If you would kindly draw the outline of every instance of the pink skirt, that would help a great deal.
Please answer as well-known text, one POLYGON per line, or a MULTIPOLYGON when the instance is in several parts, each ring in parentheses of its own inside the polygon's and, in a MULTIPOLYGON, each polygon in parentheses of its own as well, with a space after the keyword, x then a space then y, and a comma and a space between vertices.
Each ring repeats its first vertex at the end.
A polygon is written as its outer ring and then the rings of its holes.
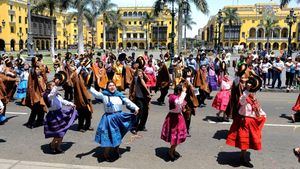
POLYGON ((148 87, 155 87, 156 85, 156 79, 155 75, 151 74, 146 74, 148 78, 148 82, 147 80, 146 85, 148 87))
POLYGON ((227 90, 221 90, 223 91, 219 91, 215 97, 213 103, 212 102, 212 107, 216 108, 216 109, 221 111, 225 111, 230 99, 231 92, 227 90))
POLYGON ((187 134, 187 130, 184 118, 182 114, 178 113, 169 113, 166 118, 163 125, 161 135, 161 139, 165 141, 170 143, 172 145, 177 145, 184 142, 186 140, 187 134))

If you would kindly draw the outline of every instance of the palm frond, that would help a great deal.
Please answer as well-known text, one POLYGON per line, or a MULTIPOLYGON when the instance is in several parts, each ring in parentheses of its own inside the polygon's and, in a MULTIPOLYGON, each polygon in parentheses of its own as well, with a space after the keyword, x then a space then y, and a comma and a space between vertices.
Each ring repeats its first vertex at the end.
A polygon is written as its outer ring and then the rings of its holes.
POLYGON ((197 9, 201 11, 202 13, 207 14, 209 13, 209 9, 207 8, 209 8, 207 3, 206 0, 192 0, 192 1, 195 5, 197 9))

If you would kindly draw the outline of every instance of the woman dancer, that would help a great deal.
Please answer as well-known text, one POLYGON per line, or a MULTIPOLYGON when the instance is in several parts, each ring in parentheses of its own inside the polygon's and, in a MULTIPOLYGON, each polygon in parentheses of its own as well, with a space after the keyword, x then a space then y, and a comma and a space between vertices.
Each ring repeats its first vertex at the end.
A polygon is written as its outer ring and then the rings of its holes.
POLYGON ((147 80, 146 85, 148 89, 150 92, 151 94, 151 90, 155 88, 156 84, 156 71, 152 60, 149 60, 147 66, 146 64, 144 72, 148 78, 148 82, 147 80))
POLYGON ((91 86, 90 91, 94 97, 103 101, 104 109, 104 113, 98 126, 97 133, 96 131, 95 141, 105 148, 104 152, 104 156, 105 160, 110 161, 109 152, 111 148, 115 148, 118 153, 120 158, 119 147, 121 143, 122 139, 128 131, 130 131, 132 126, 135 119, 135 115, 138 115, 139 108, 127 98, 120 92, 116 88, 116 84, 112 81, 108 81, 106 89, 102 92, 98 92, 91 86), (124 103, 130 111, 135 113, 126 113, 122 111, 122 106, 124 103))
MULTIPOLYGON (((293 122, 295 122, 295 115, 298 115, 299 117, 300 111, 300 95, 299 93, 298 98, 295 105, 293 106, 292 110, 296 112, 294 115, 292 115, 293 122)), ((293 150, 295 155, 298 159, 298 162, 300 162, 300 147, 295 148, 293 150)))
POLYGON ((186 140, 187 134, 187 130, 185 120, 182 114, 183 109, 186 103, 184 99, 185 99, 186 93, 186 88, 181 85, 177 85, 174 90, 174 94, 169 95, 169 112, 164 122, 162 129, 161 135, 161 139, 171 144, 171 146, 168 153, 170 157, 171 161, 174 161, 175 159, 180 157, 180 154, 177 152, 175 150, 177 146, 178 145, 186 140))
POLYGON ((76 106, 73 103, 63 99, 58 93, 58 87, 56 86, 62 85, 62 80, 56 77, 55 76, 54 82, 49 82, 47 85, 47 89, 43 97, 46 103, 49 110, 49 111, 46 116, 44 124, 44 130, 45 138, 49 138, 53 137, 52 141, 49 145, 52 152, 51 153, 57 154, 62 153, 65 151, 61 150, 60 146, 62 142, 63 138, 67 131, 77 118, 77 112, 75 109, 76 106), (63 105, 68 106, 70 107, 63 107, 63 105))
POLYGON ((228 75, 224 75, 221 81, 221 88, 219 92, 216 95, 212 104, 212 108, 213 107, 220 111, 216 114, 219 119, 220 119, 220 117, 223 113, 223 121, 229 121, 229 120, 226 116, 225 111, 229 102, 231 93, 230 90, 232 85, 232 81, 231 81, 229 76, 228 75))
POLYGON ((266 120, 266 113, 262 110, 260 105, 254 93, 259 90, 262 84, 261 78, 253 75, 245 82, 245 89, 239 100, 240 107, 238 112, 239 114, 235 117, 233 122, 230 128, 227 139, 226 144, 239 148, 241 151, 240 161, 243 166, 250 167, 254 167, 246 158, 246 154, 248 149, 261 150, 262 146, 261 140, 262 136, 261 132, 263 127, 266 120))
POLYGON ((20 102, 22 106, 25 106, 25 101, 28 83, 29 71, 29 65, 27 64, 24 65, 24 70, 21 74, 20 77, 20 81, 18 85, 16 98, 19 99, 21 99, 21 102, 20 102))

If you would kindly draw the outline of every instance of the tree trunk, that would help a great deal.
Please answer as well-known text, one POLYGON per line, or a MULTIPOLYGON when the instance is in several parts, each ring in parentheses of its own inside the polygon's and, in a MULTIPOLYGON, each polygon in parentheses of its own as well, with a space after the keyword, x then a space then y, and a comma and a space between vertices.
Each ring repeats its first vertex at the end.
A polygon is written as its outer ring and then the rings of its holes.
POLYGON ((51 16, 51 36, 50 49, 50 53, 53 58, 55 54, 55 46, 54 31, 54 25, 53 16, 51 16))
POLYGON ((266 45, 267 54, 269 54, 269 48, 270 34, 270 30, 267 30, 267 47, 266 45))
POLYGON ((107 23, 103 22, 103 49, 106 50, 106 24, 107 23))
POLYGON ((178 36, 177 34, 178 40, 178 49, 177 53, 179 54, 181 50, 182 42, 182 10, 181 5, 179 5, 178 20, 177 27, 178 25, 178 36))
POLYGON ((231 27, 230 25, 229 32, 229 41, 228 39, 229 43, 229 50, 231 51, 232 46, 231 46, 230 42, 231 44, 231 27))
POLYGON ((83 14, 81 13, 79 13, 78 20, 78 54, 84 54, 84 37, 83 32, 84 34, 83 29, 83 14))

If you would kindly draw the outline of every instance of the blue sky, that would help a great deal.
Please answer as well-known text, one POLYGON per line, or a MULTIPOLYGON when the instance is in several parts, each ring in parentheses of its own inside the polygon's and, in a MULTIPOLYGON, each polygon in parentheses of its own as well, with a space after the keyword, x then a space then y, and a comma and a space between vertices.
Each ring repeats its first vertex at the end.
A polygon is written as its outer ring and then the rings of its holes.
MULTIPOLYGON (((190 37, 194 37, 197 33, 198 29, 204 26, 207 22, 210 16, 216 14, 218 11, 220 9, 227 5, 239 4, 240 5, 252 5, 259 2, 261 3, 266 2, 271 2, 271 0, 206 0, 208 3, 210 12, 207 16, 196 10, 196 9, 193 5, 192 10, 192 15, 193 19, 197 24, 193 26, 193 29, 188 31, 187 36, 190 37)), ((114 3, 116 3, 119 7, 134 6, 140 7, 153 6, 154 0, 110 0, 114 3)), ((289 7, 300 7, 300 4, 295 4, 296 0, 292 0, 292 1, 289 5, 289 7)), ((279 4, 280 0, 272 0, 272 2, 279 4)))

